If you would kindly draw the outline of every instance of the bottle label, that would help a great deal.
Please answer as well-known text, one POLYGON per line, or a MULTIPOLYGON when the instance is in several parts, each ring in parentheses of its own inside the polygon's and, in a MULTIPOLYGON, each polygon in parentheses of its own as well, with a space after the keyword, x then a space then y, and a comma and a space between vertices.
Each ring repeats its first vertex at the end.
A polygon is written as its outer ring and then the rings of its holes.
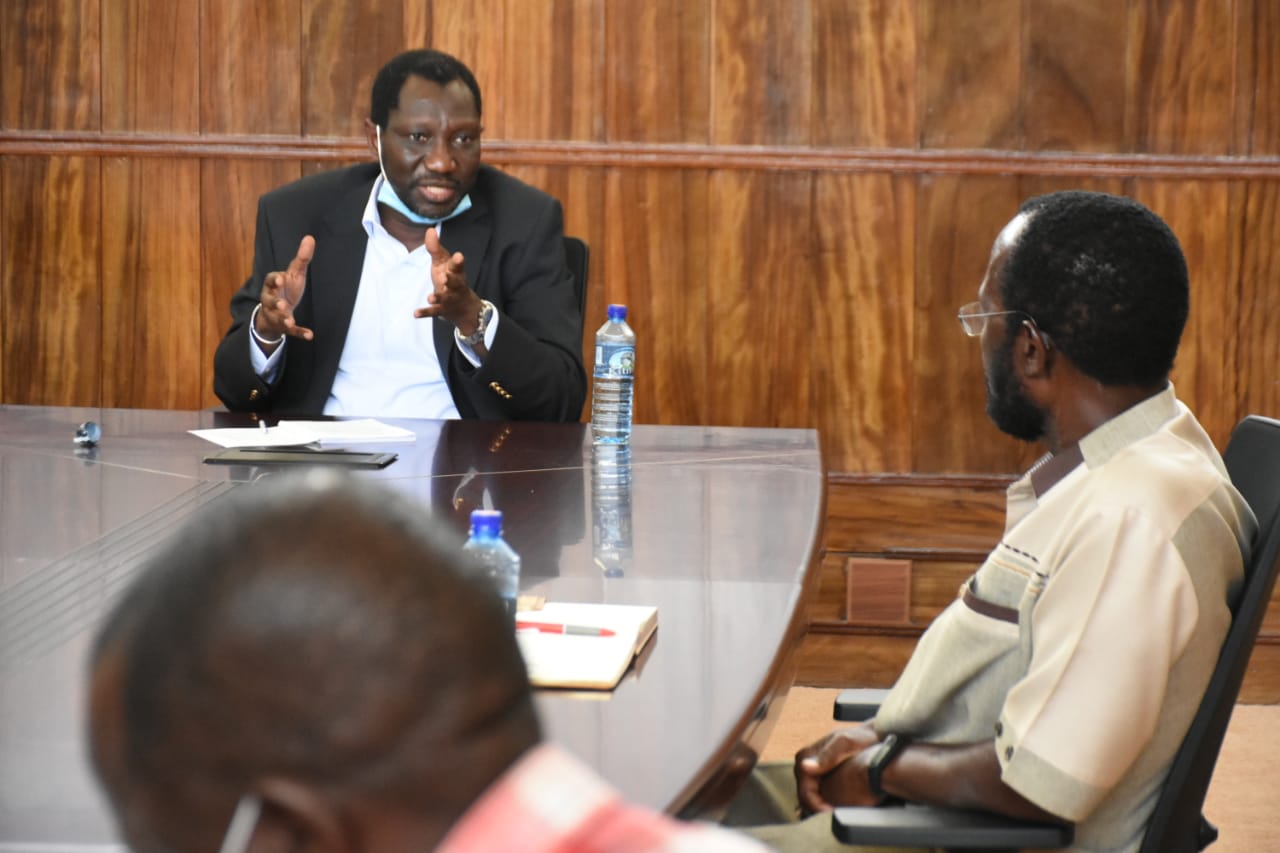
POLYGON ((634 364, 635 348, 633 344, 613 343, 597 343, 596 348, 594 375, 598 377, 632 377, 634 373, 634 364))

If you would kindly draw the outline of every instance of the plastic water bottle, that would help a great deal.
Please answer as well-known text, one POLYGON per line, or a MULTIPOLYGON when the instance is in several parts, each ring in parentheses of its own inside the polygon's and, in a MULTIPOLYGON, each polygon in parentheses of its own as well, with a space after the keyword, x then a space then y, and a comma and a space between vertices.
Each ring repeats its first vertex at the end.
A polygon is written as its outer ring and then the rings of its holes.
POLYGON ((627 445, 599 445, 592 448, 591 489, 593 516, 593 561, 606 578, 624 577, 632 564, 631 456, 631 448, 627 445))
POLYGON ((514 619, 519 588, 521 559, 502 537, 502 511, 478 509, 472 511, 470 518, 471 522, 470 535, 463 548, 493 583, 503 600, 509 615, 514 619))
POLYGON ((609 304, 608 309, 608 320, 597 332, 596 338, 592 411, 592 438, 594 444, 628 444, 631 437, 635 351, 635 334, 626 322, 627 309, 625 305, 609 304))

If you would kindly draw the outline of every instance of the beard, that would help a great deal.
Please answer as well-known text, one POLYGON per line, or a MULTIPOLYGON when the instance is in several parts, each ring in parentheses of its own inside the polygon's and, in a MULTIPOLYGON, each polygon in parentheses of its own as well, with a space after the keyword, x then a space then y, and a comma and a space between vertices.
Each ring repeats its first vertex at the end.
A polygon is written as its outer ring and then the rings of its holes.
POLYGON ((996 349, 986 378, 987 392, 987 414, 996 426, 1003 432, 1017 439, 1028 442, 1035 442, 1042 438, 1045 428, 1045 414, 1026 397, 1012 367, 1012 341, 996 349))

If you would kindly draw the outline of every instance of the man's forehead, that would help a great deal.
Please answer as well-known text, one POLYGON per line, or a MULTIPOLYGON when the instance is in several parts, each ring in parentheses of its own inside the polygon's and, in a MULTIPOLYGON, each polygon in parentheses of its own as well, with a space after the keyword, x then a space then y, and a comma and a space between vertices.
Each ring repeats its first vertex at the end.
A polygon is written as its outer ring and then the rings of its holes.
POLYGON ((1030 216, 1027 212, 1020 212, 1004 226, 993 243, 991 254, 993 258, 1000 253, 1006 251, 1016 244, 1028 224, 1030 216))

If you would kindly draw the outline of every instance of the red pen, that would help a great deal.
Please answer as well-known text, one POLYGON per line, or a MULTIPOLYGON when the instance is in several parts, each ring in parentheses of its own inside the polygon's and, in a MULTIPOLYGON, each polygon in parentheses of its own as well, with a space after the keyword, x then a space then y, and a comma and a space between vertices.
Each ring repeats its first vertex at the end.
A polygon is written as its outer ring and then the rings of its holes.
POLYGON ((535 630, 545 633, 553 633, 571 635, 580 635, 604 637, 615 637, 615 631, 605 628, 590 626, 571 625, 565 624, 524 621, 517 621, 516 630, 535 630))

